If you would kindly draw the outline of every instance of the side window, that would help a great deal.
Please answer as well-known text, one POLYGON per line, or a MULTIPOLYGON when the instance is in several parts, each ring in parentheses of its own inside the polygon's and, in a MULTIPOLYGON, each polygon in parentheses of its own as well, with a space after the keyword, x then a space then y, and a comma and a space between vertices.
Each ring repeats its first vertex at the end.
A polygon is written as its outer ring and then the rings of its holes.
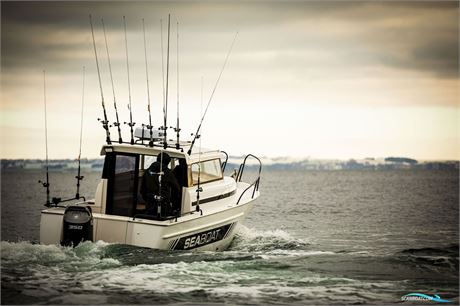
POLYGON ((155 162, 157 157, 156 156, 146 155, 145 154, 144 161, 144 169, 147 169, 151 164, 155 162))
POLYGON ((130 172, 135 170, 136 161, 136 157, 134 156, 117 155, 116 158, 115 171, 115 175, 130 172))
POLYGON ((222 171, 221 166, 220 159, 216 159, 212 160, 204 161, 203 162, 192 164, 192 175, 193 185, 198 185, 198 176, 200 171, 200 183, 204 183, 213 181, 218 180, 222 178, 222 171), (201 165, 201 169, 199 169, 200 167, 201 165))
POLYGON ((138 165, 139 161, 138 156, 117 154, 114 159, 113 176, 109 186, 110 190, 108 198, 107 213, 109 214, 125 216, 131 216, 133 213, 134 205, 137 198, 138 174, 138 165))

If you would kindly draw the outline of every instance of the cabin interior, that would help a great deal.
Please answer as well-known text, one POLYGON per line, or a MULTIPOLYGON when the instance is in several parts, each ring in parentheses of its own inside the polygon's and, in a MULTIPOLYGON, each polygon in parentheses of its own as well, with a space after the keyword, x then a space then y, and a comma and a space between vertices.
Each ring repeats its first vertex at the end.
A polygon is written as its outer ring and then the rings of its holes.
MULTIPOLYGON (((116 152, 107 152, 106 154, 102 176, 107 182, 107 187, 105 209, 105 214, 131 217, 145 213, 146 203, 140 192, 140 187, 145 170, 157 159, 157 155, 150 155, 116 152)), ((184 196, 186 192, 196 192, 199 177, 200 184, 204 184, 223 179, 222 163, 220 158, 215 158, 187 164, 185 158, 171 157, 171 161, 168 167, 172 170, 182 190, 181 201, 181 210, 179 214, 187 213, 193 209, 192 204, 189 197, 184 196)))

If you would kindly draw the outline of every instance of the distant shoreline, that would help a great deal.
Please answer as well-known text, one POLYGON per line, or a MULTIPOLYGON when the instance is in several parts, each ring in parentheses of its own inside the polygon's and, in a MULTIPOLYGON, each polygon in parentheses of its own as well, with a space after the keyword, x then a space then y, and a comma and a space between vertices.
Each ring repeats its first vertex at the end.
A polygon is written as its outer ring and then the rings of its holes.
MULTIPOLYGON (((391 158, 376 159, 372 158, 360 159, 338 160, 302 159, 293 160, 288 158, 262 158, 263 168, 269 170, 294 170, 317 171, 356 170, 436 170, 459 170, 460 166, 460 161, 427 161, 419 162, 415 160, 406 158, 391 158)), ((1 159, 1 170, 43 170, 45 166, 45 161, 38 159, 1 159)), ((49 161, 49 171, 73 171, 78 168, 78 164, 77 160, 67 159, 54 159, 49 161)), ((81 171, 102 171, 104 159, 81 159, 81 171)), ((241 158, 231 156, 228 161, 226 169, 229 170, 238 168, 241 158)))

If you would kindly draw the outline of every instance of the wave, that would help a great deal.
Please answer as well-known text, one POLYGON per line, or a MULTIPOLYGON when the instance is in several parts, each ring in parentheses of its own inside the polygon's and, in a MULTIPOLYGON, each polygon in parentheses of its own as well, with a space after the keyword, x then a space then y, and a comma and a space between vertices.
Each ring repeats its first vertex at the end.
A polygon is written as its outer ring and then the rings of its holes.
MULTIPOLYGON (((264 303, 324 303, 368 303, 374 301, 394 301, 394 292, 400 292, 402 286, 406 286, 407 279, 420 279, 419 271, 412 273, 412 265, 407 263, 424 256, 458 258, 458 246, 439 248, 406 249, 390 257, 323 251, 307 240, 297 238, 282 230, 259 231, 239 225, 234 241, 228 250, 221 252, 163 251, 101 242, 85 242, 74 248, 51 245, 32 244, 28 242, 1 242, 2 276, 2 303, 9 304, 26 303, 77 304, 141 304, 164 303, 264 303), (399 274, 401 269, 407 269, 404 276, 388 275, 387 271, 397 268, 399 274), (375 277, 377 271, 382 271, 379 279, 375 277), (366 275, 372 275, 367 279, 362 278, 366 275)), ((423 278, 430 278, 433 274, 427 273, 423 278)))
POLYGON ((15 243, 2 241, 0 245, 1 251, 2 267, 29 266, 38 265, 50 267, 56 267, 65 271, 100 269, 115 267, 121 265, 119 261, 113 258, 105 256, 107 248, 110 244, 102 241, 94 242, 85 241, 74 248, 70 247, 63 247, 56 245, 47 245, 35 244, 25 241, 15 243))
POLYGON ((418 248, 414 248, 406 249, 400 252, 400 253, 404 254, 415 255, 440 256, 438 255, 445 256, 459 256, 459 245, 457 244, 453 244, 448 246, 435 248, 433 247, 418 248))
POLYGON ((310 247, 310 243, 305 240, 293 237, 287 232, 279 229, 262 231, 249 228, 243 225, 239 224, 236 230, 236 235, 229 248, 229 250, 235 251, 258 252, 264 252, 278 250, 305 250, 310 247))
POLYGON ((2 267, 18 265, 38 265, 58 267, 66 271, 76 270, 83 271, 94 269, 102 269, 120 266, 171 264, 181 262, 190 263, 198 261, 212 262, 221 261, 243 261, 257 259, 268 259, 273 257, 288 256, 320 255, 326 253, 309 249, 310 244, 304 240, 292 237, 288 232, 278 230, 259 231, 240 225, 236 228, 237 233, 229 249, 223 252, 175 251, 150 249, 126 245, 106 243, 102 241, 92 242, 86 241, 74 248, 55 245, 43 245, 22 241, 17 243, 1 241, 1 249, 2 267))
POLYGON ((418 265, 430 266, 434 268, 447 268, 454 271, 459 271, 459 244, 447 245, 449 246, 439 247, 411 248, 403 250, 396 254, 398 259, 409 262, 418 265))

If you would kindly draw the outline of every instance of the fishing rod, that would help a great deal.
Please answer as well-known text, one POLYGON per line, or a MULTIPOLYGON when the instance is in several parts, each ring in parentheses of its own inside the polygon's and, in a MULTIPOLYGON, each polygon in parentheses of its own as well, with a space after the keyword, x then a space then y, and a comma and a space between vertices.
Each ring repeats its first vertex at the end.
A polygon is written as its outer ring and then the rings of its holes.
POLYGON ((131 97, 130 82, 129 65, 128 50, 126 24, 126 19, 124 15, 123 18, 124 24, 125 42, 126 58, 127 64, 128 84, 129 103, 128 108, 130 112, 130 122, 128 123, 126 122, 124 123, 130 126, 131 142, 130 140, 131 145, 134 145, 134 140, 133 127, 135 124, 132 120, 132 110, 131 97))
POLYGON ((43 76, 44 96, 44 103, 45 123, 45 138, 46 158, 46 182, 39 180, 38 183, 42 184, 43 187, 46 188, 46 202, 45 206, 49 207, 51 204, 50 200, 49 177, 49 171, 48 152, 48 148, 47 117, 47 112, 46 91, 46 72, 47 71, 43 70, 43 76))
MULTIPOLYGON (((84 104, 85 90, 85 75, 86 73, 85 66, 83 66, 82 97, 81 112, 80 133, 79 152, 78 159, 78 163, 77 176, 74 177, 77 179, 77 188, 76 192, 75 197, 67 198, 68 199, 63 199, 59 197, 52 197, 51 203, 49 200, 49 195, 47 195, 47 204, 44 205, 48 207, 52 205, 56 207, 66 207, 64 206, 59 206, 58 203, 82 199, 85 201, 86 200, 84 196, 80 196, 80 182, 85 177, 81 175, 81 153, 82 143, 83 121, 84 104)), ((48 179, 48 152, 47 154, 47 181, 48 179)), ((46 126, 46 102, 45 104, 45 128, 46 126)), ((47 188, 47 194, 50 192, 47 188)), ((46 183, 47 184, 49 187, 49 183, 46 183)), ((43 185, 46 186, 44 182, 43 185)))
MULTIPOLYGON (((200 138, 199 147, 200 145, 199 152, 198 171, 198 177, 196 193, 197 193, 197 200, 196 211, 199 212, 200 210, 200 205, 199 207, 200 199, 200 192, 204 191, 200 185, 201 169, 201 136, 200 138)), ((204 84, 203 75, 201 78, 201 91, 200 110, 200 117, 202 113, 203 95, 203 82, 204 84)))
MULTIPOLYGON (((161 41, 160 46, 161 44, 161 51, 162 69, 162 76, 163 102, 163 115, 165 118, 165 82, 164 63, 164 57, 163 38, 163 21, 164 20, 160 19, 160 31, 161 41)), ((165 132, 167 127, 165 126, 161 127, 160 126, 160 131, 162 128, 165 132)))
POLYGON ((85 198, 80 196, 79 189, 80 191, 80 182, 85 177, 81 175, 81 155, 82 141, 83 121, 84 104, 85 92, 85 66, 83 66, 83 74, 82 89, 82 93, 81 114, 80 135, 79 153, 78 158, 78 169, 77 176, 75 177, 77 180, 77 189, 75 197, 76 200, 83 198, 85 201, 85 198))
POLYGON ((165 150, 167 147, 167 121, 168 101, 168 96, 169 68, 169 60, 170 40, 170 14, 168 14, 168 25, 167 52, 166 73, 166 81, 165 96, 164 117, 164 142, 163 146, 165 150))
POLYGON ((102 124, 104 129, 106 130, 106 141, 109 146, 111 143, 109 127, 109 122, 107 118, 107 116, 104 99, 102 85, 99 66, 97 54, 96 46, 93 27, 91 13, 89 16, 90 21, 91 29, 93 44, 95 55, 97 70, 101 96, 102 106, 103 110, 104 120, 98 119, 102 124))
POLYGON ((176 149, 180 149, 180 135, 179 116, 179 24, 177 21, 177 40, 176 47, 177 55, 176 59, 177 63, 176 65, 177 71, 176 76, 177 74, 177 105, 176 110, 177 108, 177 114, 176 119, 177 117, 176 124, 176 129, 175 127, 177 141, 176 142, 176 149))
POLYGON ((223 72, 225 68, 230 54, 233 48, 236 39, 238 34, 238 32, 237 31, 233 40, 229 50, 227 54, 223 65, 212 92, 204 113, 202 117, 199 125, 192 141, 190 147, 188 151, 188 155, 191 155, 192 149, 194 145, 196 140, 199 136, 199 134, 202 124, 207 112, 219 82, 223 72))
POLYGON ((153 129, 151 116, 150 97, 149 84, 148 71, 147 50, 146 46, 145 27, 144 18, 142 18, 143 31, 144 45, 145 62, 146 68, 146 74, 147 88, 148 108, 149 120, 149 124, 147 127, 150 131, 150 137, 149 146, 153 148, 153 134, 152 127, 153 129))
POLYGON ((104 22, 103 18, 101 18, 101 21, 103 29, 105 43, 107 56, 108 60, 109 69, 112 87, 113 96, 114 106, 116 116, 116 120, 117 121, 112 124, 117 127, 119 139, 118 141, 121 145, 122 141, 121 131, 118 113, 117 108, 116 98, 115 94, 113 77, 109 52, 108 44, 106 34, 104 22))

